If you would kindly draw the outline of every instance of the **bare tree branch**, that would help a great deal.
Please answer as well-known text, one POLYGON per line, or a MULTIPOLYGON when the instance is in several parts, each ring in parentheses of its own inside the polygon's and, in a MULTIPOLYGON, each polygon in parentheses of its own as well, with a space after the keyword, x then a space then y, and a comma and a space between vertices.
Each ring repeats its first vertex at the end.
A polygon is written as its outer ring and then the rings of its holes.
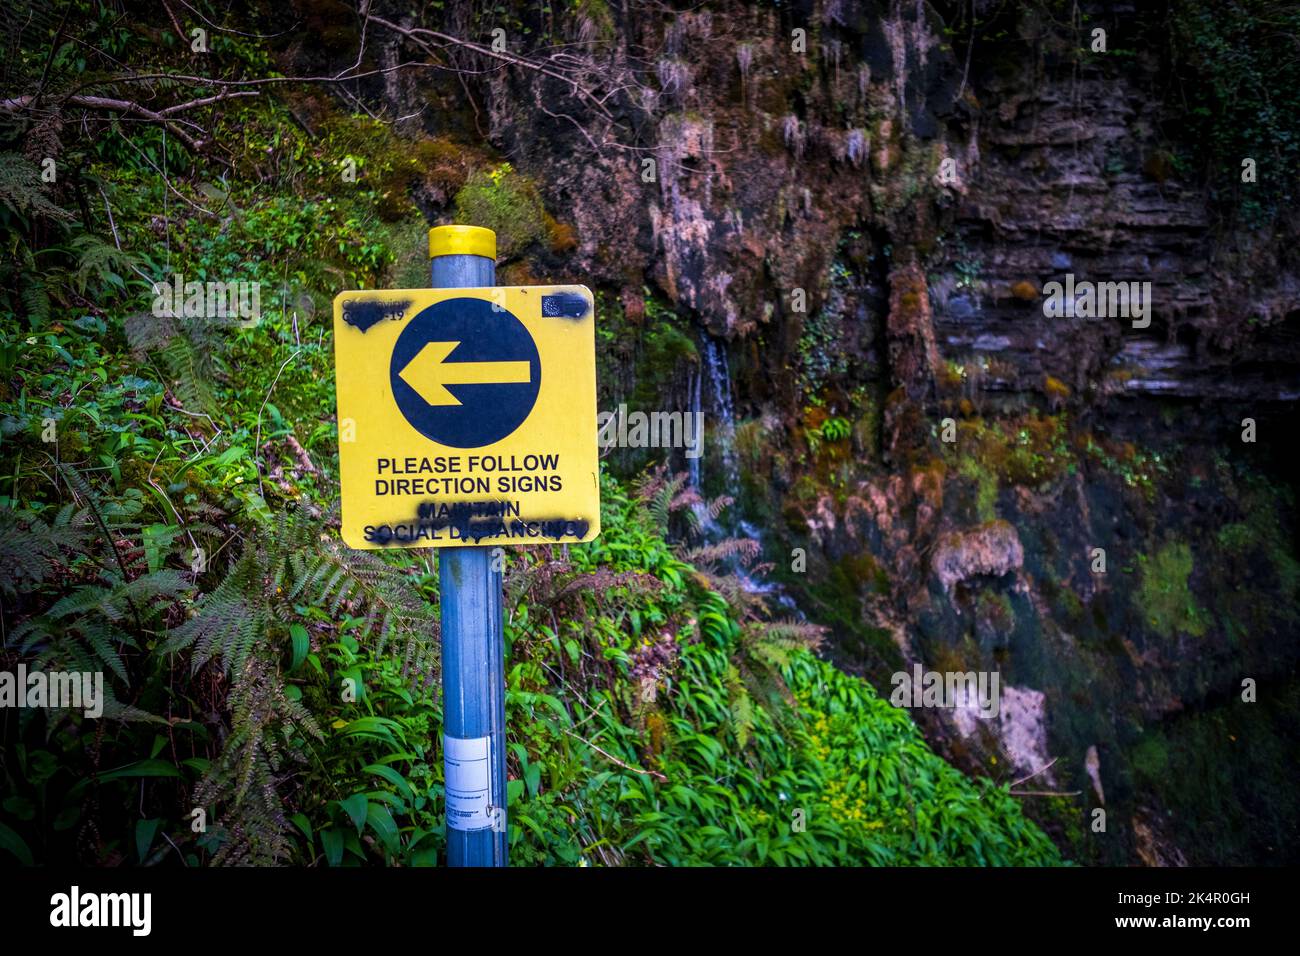
MULTIPOLYGON (((96 96, 74 95, 63 97, 57 100, 58 105, 116 112, 140 117, 167 126, 194 151, 201 151, 205 141, 193 138, 174 118, 177 113, 230 98, 260 95, 255 91, 230 91, 219 95, 177 104, 160 111, 152 110, 135 101, 96 96)), ((0 100, 0 111, 13 113, 22 112, 37 102, 38 96, 33 94, 8 99, 0 100)))
POLYGON ((503 51, 498 51, 478 43, 424 28, 405 28, 372 14, 370 20, 406 37, 431 55, 435 55, 435 49, 419 37, 427 36, 451 45, 457 46, 499 61, 534 71, 558 80, 567 85, 576 97, 586 101, 604 117, 613 122, 613 117, 605 107, 603 101, 592 91, 580 83, 575 77, 535 61, 503 51))

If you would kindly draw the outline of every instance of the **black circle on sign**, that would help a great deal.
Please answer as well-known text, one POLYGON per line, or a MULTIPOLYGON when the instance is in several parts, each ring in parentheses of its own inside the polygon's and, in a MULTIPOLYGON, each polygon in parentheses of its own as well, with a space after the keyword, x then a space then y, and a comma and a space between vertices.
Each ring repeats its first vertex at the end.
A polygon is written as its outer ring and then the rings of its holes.
POLYGON ((390 364, 390 382, 395 401, 406 420, 424 436, 440 444, 462 448, 475 448, 497 442, 514 432, 530 414, 539 392, 541 368, 536 345, 524 324, 510 312, 483 299, 464 297, 444 300, 422 310, 407 325, 395 343, 390 364), (431 342, 459 343, 443 363, 449 366, 459 363, 528 362, 530 373, 528 382, 492 382, 443 385, 462 403, 458 405, 431 405, 400 376, 415 357, 431 342))

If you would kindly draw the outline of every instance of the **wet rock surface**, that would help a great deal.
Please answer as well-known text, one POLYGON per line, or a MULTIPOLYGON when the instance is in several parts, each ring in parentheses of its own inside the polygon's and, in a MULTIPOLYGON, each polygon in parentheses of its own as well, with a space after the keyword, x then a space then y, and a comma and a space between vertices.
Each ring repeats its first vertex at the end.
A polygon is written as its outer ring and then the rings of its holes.
MULTIPOLYGON (((621 8, 617 43, 582 45, 591 85, 606 91, 608 116, 561 117, 557 82, 529 71, 503 71, 476 89, 475 114, 430 80, 385 90, 397 113, 420 111, 431 131, 473 138, 480 123, 489 145, 538 184, 548 212, 575 234, 569 251, 534 246, 521 258, 554 281, 582 281, 606 293, 598 318, 620 332, 637 382, 659 382, 659 408, 703 410, 709 423, 703 462, 673 461, 709 492, 729 491, 803 614, 834 627, 836 662, 886 687, 893 671, 917 661, 942 671, 999 670, 1005 698, 998 720, 917 711, 930 737, 965 769, 1009 782, 1057 761, 1029 786, 1076 795, 1026 804, 1080 860, 1160 864, 1296 860, 1296 802, 1259 803, 1247 776, 1276 774, 1296 754, 1290 709, 1300 651, 1291 423, 1300 393, 1300 293, 1293 223, 1224 231, 1205 179, 1172 160, 1197 148, 1166 133, 1179 106, 1160 94, 1156 57, 1073 56, 1079 43, 1028 13, 1006 15, 1009 41, 966 62, 944 27, 960 10, 923 3, 817 4, 811 14, 727 3, 660 16, 621 8), (1151 283, 1149 325, 1122 318, 1047 318, 1043 286, 1070 275, 1079 281, 1151 283), (697 344, 650 357, 646 341, 671 325, 697 344), (1245 712, 1239 695, 1245 677, 1267 686, 1275 704, 1245 712), (1111 814, 1107 839, 1085 835, 1089 811, 1103 801, 1111 814), (806 56, 790 53, 791 28, 812 23, 806 56), (807 572, 786 572, 793 547, 809 551, 807 572), (1189 747, 1223 772, 1195 773, 1189 747), (1243 442, 1244 419, 1255 422, 1260 438, 1243 442), (1227 727, 1254 734, 1248 748, 1227 727)), ((1143 28, 1131 10, 1108 19, 1113 37, 1143 28)), ((604 376, 601 403, 626 400, 621 378, 604 376)), ((450 205, 430 200, 430 217, 448 218, 450 205)))
POLYGON ((933 569, 945 592, 951 591, 954 585, 980 575, 999 577, 1023 566, 1024 552, 1015 528, 1006 521, 998 520, 966 532, 950 532, 938 540, 933 559, 933 569))

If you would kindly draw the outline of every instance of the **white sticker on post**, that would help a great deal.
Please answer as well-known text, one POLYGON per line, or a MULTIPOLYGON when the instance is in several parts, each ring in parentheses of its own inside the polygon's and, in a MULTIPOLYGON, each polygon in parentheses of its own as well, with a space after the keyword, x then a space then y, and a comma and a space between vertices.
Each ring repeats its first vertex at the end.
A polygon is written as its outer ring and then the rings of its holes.
POLYGON ((488 829, 494 826, 495 814, 491 807, 491 737, 457 738, 443 735, 447 824, 449 828, 465 831, 488 829))

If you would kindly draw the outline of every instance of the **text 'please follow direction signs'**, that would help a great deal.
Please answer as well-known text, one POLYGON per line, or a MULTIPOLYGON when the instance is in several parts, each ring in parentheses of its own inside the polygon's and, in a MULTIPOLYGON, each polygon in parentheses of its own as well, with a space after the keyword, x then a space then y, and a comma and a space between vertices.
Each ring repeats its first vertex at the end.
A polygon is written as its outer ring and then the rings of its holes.
POLYGON ((488 546, 580 542, 599 535, 599 491, 595 400, 594 312, 591 291, 578 285, 343 292, 333 301, 343 540, 353 548, 488 546))

